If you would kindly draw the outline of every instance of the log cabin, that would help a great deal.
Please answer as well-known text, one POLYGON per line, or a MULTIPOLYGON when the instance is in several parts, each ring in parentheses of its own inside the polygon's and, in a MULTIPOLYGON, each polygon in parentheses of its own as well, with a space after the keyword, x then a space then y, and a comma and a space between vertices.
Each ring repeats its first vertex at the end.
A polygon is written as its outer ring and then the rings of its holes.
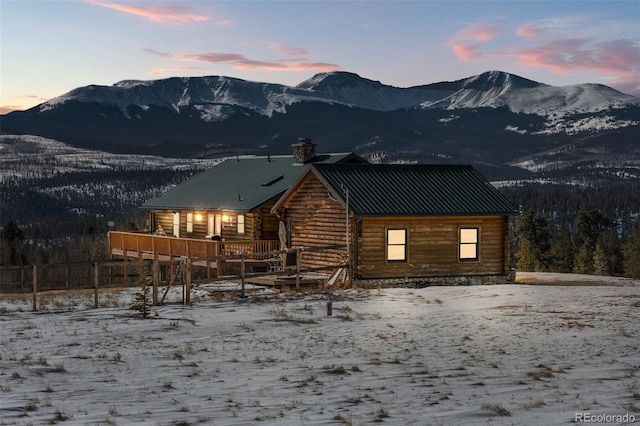
POLYGON ((313 164, 300 178, 273 206, 272 211, 287 224, 291 246, 311 247, 335 244, 346 248, 305 254, 301 260, 303 269, 336 263, 339 258, 348 265, 352 279, 364 286, 417 286, 435 284, 466 284, 499 283, 510 281, 509 217, 518 211, 471 165, 454 165, 313 164))
POLYGON ((351 153, 316 154, 316 145, 306 138, 301 138, 300 143, 292 145, 294 151, 292 155, 255 156, 230 158, 182 183, 159 196, 144 203, 141 208, 148 211, 150 228, 160 235, 184 238, 232 240, 265 240, 278 239, 279 220, 271 211, 275 202, 304 172, 311 164, 328 163, 345 163, 364 162, 363 158, 351 153))
POLYGON ((109 232, 109 250, 112 257, 170 260, 183 258, 206 259, 206 267, 220 268, 213 259, 221 255, 266 252, 281 249, 280 219, 271 210, 277 200, 312 164, 329 163, 361 163, 367 161, 352 153, 316 154, 316 145, 307 138, 301 138, 299 142, 292 145, 293 155, 241 156, 230 158, 174 187, 159 196, 144 203, 141 208, 148 213, 147 228, 144 232, 109 232))

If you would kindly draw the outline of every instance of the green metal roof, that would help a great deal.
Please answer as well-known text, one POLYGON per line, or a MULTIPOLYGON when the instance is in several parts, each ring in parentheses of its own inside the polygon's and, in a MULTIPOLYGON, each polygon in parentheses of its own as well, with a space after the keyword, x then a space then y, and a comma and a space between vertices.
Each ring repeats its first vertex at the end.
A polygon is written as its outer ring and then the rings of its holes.
POLYGON ((180 184, 159 196, 144 203, 141 207, 147 210, 206 210, 248 212, 258 208, 268 201, 286 191, 308 168, 310 164, 321 163, 334 163, 344 161, 365 161, 354 154, 349 153, 317 154, 308 164, 295 162, 292 155, 239 157, 228 159, 180 184))
POLYGON ((485 215, 502 215, 517 214, 516 210, 476 169, 469 165, 395 165, 361 164, 346 165, 334 164, 312 165, 314 173, 346 204, 346 189, 349 194, 349 208, 352 214, 359 216, 485 215))

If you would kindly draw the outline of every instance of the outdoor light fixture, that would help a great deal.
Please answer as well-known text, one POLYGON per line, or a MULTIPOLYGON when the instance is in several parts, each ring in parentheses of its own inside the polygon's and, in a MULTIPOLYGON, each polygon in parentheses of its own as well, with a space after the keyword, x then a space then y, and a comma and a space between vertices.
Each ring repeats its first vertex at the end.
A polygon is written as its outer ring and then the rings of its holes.
POLYGON ((196 213, 195 216, 195 220, 199 222, 203 220, 203 215, 199 213, 196 213))

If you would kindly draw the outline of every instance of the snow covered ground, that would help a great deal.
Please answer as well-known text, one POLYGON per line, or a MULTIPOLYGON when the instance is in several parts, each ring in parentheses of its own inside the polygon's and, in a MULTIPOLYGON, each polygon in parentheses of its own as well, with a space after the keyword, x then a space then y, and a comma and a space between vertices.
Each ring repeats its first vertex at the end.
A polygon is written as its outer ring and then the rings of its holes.
POLYGON ((152 309, 151 319, 134 319, 128 307, 133 292, 102 293, 100 309, 86 309, 93 304, 93 295, 57 295, 42 299, 42 311, 31 313, 30 299, 0 299, 0 424, 35 425, 43 424, 172 425, 202 424, 223 425, 364 425, 379 422, 396 425, 442 425, 465 424, 521 425, 567 424, 575 421, 576 413, 614 416, 628 414, 640 422, 640 280, 595 279, 599 285, 577 285, 581 277, 569 277, 565 284, 556 276, 529 276, 529 281, 556 285, 511 285, 409 289, 345 290, 336 292, 332 317, 326 317, 326 294, 318 292, 303 294, 257 291, 245 300, 223 295, 215 285, 202 286, 193 291, 193 306, 181 306, 179 290, 171 294, 168 304, 152 309))

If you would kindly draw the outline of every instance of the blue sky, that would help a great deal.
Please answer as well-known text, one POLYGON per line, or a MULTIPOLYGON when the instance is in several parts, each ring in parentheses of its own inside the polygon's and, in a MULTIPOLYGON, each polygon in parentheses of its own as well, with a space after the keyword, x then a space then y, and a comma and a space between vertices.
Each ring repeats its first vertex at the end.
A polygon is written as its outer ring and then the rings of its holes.
POLYGON ((312 1, 64 0, 0 0, 1 61, 0 112, 29 108, 78 87, 91 84, 110 85, 125 79, 148 80, 180 76, 224 75, 255 81, 296 85, 318 73, 338 70, 349 71, 386 84, 403 87, 460 79, 491 70, 502 70, 544 83, 558 86, 590 82, 604 84, 640 97, 640 1, 514 1, 312 1))

